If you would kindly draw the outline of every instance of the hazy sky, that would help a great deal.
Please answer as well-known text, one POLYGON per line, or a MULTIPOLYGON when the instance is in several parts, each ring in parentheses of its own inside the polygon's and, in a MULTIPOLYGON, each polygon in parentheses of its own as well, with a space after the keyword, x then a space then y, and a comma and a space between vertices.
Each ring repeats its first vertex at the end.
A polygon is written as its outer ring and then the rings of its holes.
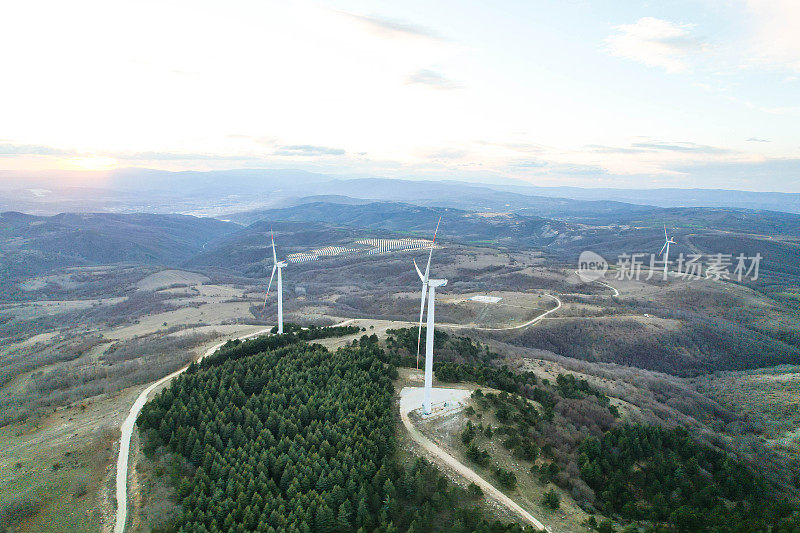
POLYGON ((0 24, 0 170, 144 167, 169 169, 298 168, 348 175, 485 180, 517 178, 541 185, 737 188, 800 192, 800 3, 796 0, 722 0, 656 2, 580 1, 364 1, 318 2, 253 0, 204 1, 28 0, 4 3, 0 24))

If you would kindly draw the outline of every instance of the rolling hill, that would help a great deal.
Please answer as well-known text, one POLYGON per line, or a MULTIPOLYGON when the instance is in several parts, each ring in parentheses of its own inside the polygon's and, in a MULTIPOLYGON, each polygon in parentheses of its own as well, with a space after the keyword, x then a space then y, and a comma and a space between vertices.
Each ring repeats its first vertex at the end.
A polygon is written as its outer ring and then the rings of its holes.
POLYGON ((202 249, 205 243, 240 228, 235 224, 214 219, 180 215, 129 214, 123 215, 101 213, 77 214, 62 214, 49 217, 32 216, 14 212, 0 213, 0 270, 5 278, 36 274, 57 268, 126 262, 173 265, 181 263, 202 249))
MULTIPOLYGON (((636 253, 657 254, 663 243, 663 227, 665 223, 678 243, 671 250, 673 259, 680 254, 724 254, 754 256, 761 253, 760 279, 753 285, 772 293, 800 285, 800 266, 793 258, 800 256, 800 215, 767 211, 713 208, 665 208, 645 207, 646 211, 619 213, 592 224, 550 219, 528 214, 532 210, 522 210, 516 213, 476 212, 452 208, 428 207, 395 202, 343 203, 336 197, 332 201, 301 203, 292 207, 253 211, 232 216, 233 221, 248 222, 255 220, 273 224, 280 222, 305 223, 311 222, 347 230, 363 237, 368 232, 429 237, 439 216, 444 217, 439 237, 444 241, 473 245, 485 245, 513 250, 538 249, 557 261, 575 265, 580 252, 589 249, 600 253, 613 265, 621 255, 636 253)), ((249 233, 261 233, 261 242, 265 242, 264 226, 251 226, 229 237, 241 240, 249 233)), ((217 253, 211 245, 205 255, 217 253)), ((226 257, 230 251, 219 251, 226 257)))

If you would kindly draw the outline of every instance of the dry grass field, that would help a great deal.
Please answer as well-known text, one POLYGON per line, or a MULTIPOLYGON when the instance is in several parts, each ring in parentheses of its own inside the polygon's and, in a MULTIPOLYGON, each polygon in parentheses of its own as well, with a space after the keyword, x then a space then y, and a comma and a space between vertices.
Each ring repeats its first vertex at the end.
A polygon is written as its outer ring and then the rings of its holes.
MULTIPOLYGON (((73 269, 23 282, 19 300, 0 305, 0 421, 0 513, 12 519, 17 531, 95 531, 108 522, 114 505, 108 487, 120 422, 142 387, 182 366, 219 339, 240 335, 276 321, 274 296, 263 310, 264 280, 212 269, 203 273, 151 267, 114 267, 73 269)), ((609 272, 605 281, 620 291, 619 297, 600 284, 581 282, 570 269, 544 265, 541 254, 453 246, 441 251, 434 275, 451 280, 437 295, 437 323, 459 325, 450 332, 480 339, 502 354, 507 366, 553 381, 559 373, 573 373, 608 395, 625 420, 689 426, 708 438, 724 440, 765 464, 772 464, 771 451, 797 456, 799 423, 798 366, 673 376, 633 355, 650 350, 647 342, 660 343, 672 358, 676 352, 699 364, 718 348, 700 344, 668 345, 690 332, 698 338, 696 318, 699 314, 727 323, 743 320, 746 335, 772 335, 792 329, 791 314, 762 295, 744 287, 698 280, 661 282, 614 280, 609 272), (564 306, 531 328, 506 332, 482 330, 520 325, 555 305, 546 294, 558 295, 564 306), (501 299, 491 304, 471 299, 478 294, 501 299)), ((299 323, 332 324, 347 319, 384 339, 387 330, 416 325, 419 309, 419 284, 410 259, 425 260, 424 254, 406 252, 370 258, 369 262, 340 259, 293 266, 284 273, 285 320, 299 323)), ((541 505, 543 486, 503 448, 487 442, 504 467, 519 469, 516 497, 535 514, 552 518, 563 531, 574 531, 586 516, 562 490, 562 511, 550 512, 541 505)), ((155 503, 167 489, 153 480, 170 465, 141 463, 142 513, 138 522, 144 530, 161 511, 155 503)), ((460 413, 424 430, 459 457, 458 428, 466 421, 460 413)), ((320 341, 333 350, 361 334, 320 341)), ((401 371, 402 382, 418 383, 419 373, 401 371)))

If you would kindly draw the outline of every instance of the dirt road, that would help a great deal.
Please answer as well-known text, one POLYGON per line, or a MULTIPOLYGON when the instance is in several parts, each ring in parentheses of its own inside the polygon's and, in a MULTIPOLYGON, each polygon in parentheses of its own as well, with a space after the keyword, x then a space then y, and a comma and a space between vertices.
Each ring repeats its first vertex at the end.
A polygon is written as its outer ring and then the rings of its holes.
MULTIPOLYGON (((140 394, 132 406, 128 415, 121 426, 121 436, 116 475, 116 493, 117 507, 114 533, 124 533, 127 517, 127 489, 129 456, 131 439, 136 420, 148 398, 149 394, 157 387, 183 373, 188 367, 188 365, 151 384, 140 394)), ((271 328, 267 328, 237 338, 244 339, 268 333, 271 328)), ((212 354, 224 344, 227 340, 210 348, 202 355, 201 359, 212 354)))
MULTIPOLYGON (((540 530, 549 531, 540 521, 502 492, 471 469, 449 454, 425 436, 414 427, 409 417, 409 413, 420 405, 422 401, 416 402, 411 398, 416 395, 421 396, 422 387, 405 387, 401 392, 400 411, 402 421, 413 440, 419 444, 430 454, 442 463, 454 470, 460 475, 479 486, 485 494, 509 509, 529 523, 540 530)), ((445 394, 453 389, 434 388, 433 393, 445 394)), ((463 389, 457 392, 463 394, 463 389)))
POLYGON ((481 331, 505 331, 525 328, 537 323, 559 309, 562 305, 561 300, 557 297, 550 294, 544 294, 556 301, 557 306, 553 308, 520 325, 496 328, 492 328, 476 326, 449 324, 438 324, 436 325, 443 328, 458 329, 469 329, 481 331))
MULTIPOLYGON (((137 418, 152 391, 161 385, 171 380, 186 371, 188 365, 151 384, 137 397, 121 427, 121 439, 117 464, 116 481, 116 491, 117 509, 114 533, 124 533, 127 519, 127 494, 128 468, 131 438, 137 418)), ((271 328, 265 328, 248 334, 232 337, 234 339, 246 339, 269 333, 271 328)), ((202 360, 216 351, 230 339, 226 339, 206 350, 198 360, 202 360)), ((354 320, 348 319, 334 325, 335 326, 342 326, 350 324, 354 320)))
POLYGON ((620 296, 619 292, 616 288, 609 284, 599 280, 594 280, 585 278, 577 269, 575 272, 579 279, 587 283, 592 281, 604 286, 613 290, 614 292, 613 296, 616 297, 620 296))

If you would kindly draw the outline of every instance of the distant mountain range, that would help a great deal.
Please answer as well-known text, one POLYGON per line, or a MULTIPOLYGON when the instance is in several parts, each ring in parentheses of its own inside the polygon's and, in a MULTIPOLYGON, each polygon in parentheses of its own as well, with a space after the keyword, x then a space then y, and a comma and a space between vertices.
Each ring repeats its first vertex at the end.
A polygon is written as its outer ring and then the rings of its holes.
POLYGON ((677 188, 631 189, 560 187, 539 187, 530 185, 518 186, 501 186, 494 187, 500 190, 540 196, 568 198, 578 200, 612 201, 663 207, 728 207, 761 210, 770 210, 800 213, 800 193, 767 192, 759 192, 717 189, 685 189, 677 188))
MULTIPOLYGON (((795 259, 800 256, 800 215, 766 211, 714 208, 669 208, 647 207, 644 211, 632 213, 622 212, 613 217, 609 213, 602 217, 615 222, 599 224, 549 219, 524 213, 493 213, 469 211, 451 208, 427 207, 394 202, 354 203, 347 201, 337 204, 337 198, 331 197, 325 202, 313 201, 286 208, 252 211, 231 216, 232 220, 251 225, 234 234, 220 238, 220 244, 231 241, 267 243, 267 225, 292 224, 284 228, 290 231, 306 224, 322 225, 366 237, 366 232, 429 237, 439 216, 444 217, 439 237, 442 241, 519 250, 532 249, 541 251, 552 258, 576 265, 578 254, 588 249, 601 253, 609 262, 615 262, 621 253, 658 253, 663 243, 663 224, 668 224, 670 233, 678 242, 671 249, 674 258, 681 253, 762 255, 761 273, 764 283, 795 285, 800 279, 800 266, 795 259), (261 234, 253 241, 250 235, 254 232, 261 234)), ((232 251, 208 247, 199 262, 220 266, 232 251)), ((246 262, 233 267, 247 272, 246 262)), ((266 252, 262 243, 261 260, 266 252)))
POLYGON ((54 214, 60 212, 146 212, 195 214, 215 216, 260 208, 288 207, 309 196, 347 197, 353 200, 376 200, 401 202, 424 206, 447 207, 469 210, 510 211, 529 210, 542 217, 602 223, 603 217, 615 218, 618 214, 643 212, 642 206, 669 207, 722 207, 800 213, 800 194, 700 189, 627 189, 560 187, 539 187, 520 181, 518 185, 469 183, 457 181, 427 181, 374 178, 343 179, 323 174, 293 169, 247 169, 203 172, 197 171, 172 172, 147 169, 123 169, 90 174, 52 172, 22 175, 6 171, 0 173, 0 210, 13 210, 35 214, 54 214))
POLYGON ((716 208, 668 208, 637 206, 635 210, 609 210, 608 204, 598 203, 596 210, 564 220, 534 215, 535 208, 521 208, 516 212, 424 206, 398 202, 373 202, 332 195, 293 200, 293 206, 274 209, 260 209, 229 215, 230 221, 183 215, 135 214, 63 214, 47 217, 8 212, 0 214, 0 276, 7 278, 28 276, 60 268, 128 262, 154 265, 222 268, 248 276, 261 277, 270 262, 269 233, 273 228, 281 241, 281 254, 303 252, 318 247, 350 244, 356 238, 409 236, 430 237, 437 220, 442 215, 441 242, 512 250, 536 250, 565 265, 575 264, 582 250, 594 250, 614 264, 621 253, 657 253, 662 248, 664 223, 677 241, 671 253, 737 254, 762 255, 761 282, 775 288, 800 286, 800 215, 768 211, 716 208))
MULTIPOLYGON (((326 202, 312 202, 286 208, 247 213, 242 215, 242 219, 256 219, 261 221, 308 222, 322 223, 333 226, 341 226, 430 238, 439 215, 447 221, 439 233, 442 237, 466 243, 492 242, 498 245, 513 244, 514 248, 520 246, 535 247, 547 246, 560 237, 577 228, 573 225, 560 221, 511 213, 495 214, 478 213, 452 208, 434 208, 394 202, 376 202, 357 205, 326 202)), ((234 215, 233 220, 239 220, 234 215)))
POLYGON ((454 181, 417 181, 371 178, 348 180, 336 180, 318 184, 315 188, 315 194, 338 194, 356 198, 400 201, 422 205, 444 206, 471 209, 516 210, 522 208, 543 209, 542 216, 582 217, 584 212, 613 214, 622 210, 636 211, 639 205, 663 207, 724 207, 782 211, 800 214, 800 194, 694 189, 599 189, 568 187, 539 187, 528 185, 513 186, 505 185, 484 185, 454 181))

